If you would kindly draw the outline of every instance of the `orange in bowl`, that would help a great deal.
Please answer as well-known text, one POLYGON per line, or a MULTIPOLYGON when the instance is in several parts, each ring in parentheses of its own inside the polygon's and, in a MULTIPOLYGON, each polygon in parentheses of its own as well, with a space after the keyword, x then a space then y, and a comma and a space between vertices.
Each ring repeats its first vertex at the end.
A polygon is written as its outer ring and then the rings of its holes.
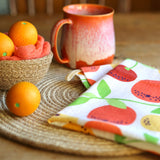
POLYGON ((39 91, 37 87, 33 84, 32 83, 23 81, 24 82, 20 82, 11 87, 8 92, 6 98, 6 104, 9 110, 14 114, 21 117, 30 115, 31 114, 37 109, 39 105, 41 100, 41 96, 39 91))
POLYGON ((19 21, 15 23, 14 23, 9 30, 8 34, 9 36, 12 40, 14 44, 18 47, 20 46, 35 45, 37 41, 38 37, 38 33, 36 27, 31 23, 27 21, 19 21))
POLYGON ((5 34, 0 32, 0 57, 7 56, 12 56, 13 52, 14 52, 15 48, 13 41, 5 34))

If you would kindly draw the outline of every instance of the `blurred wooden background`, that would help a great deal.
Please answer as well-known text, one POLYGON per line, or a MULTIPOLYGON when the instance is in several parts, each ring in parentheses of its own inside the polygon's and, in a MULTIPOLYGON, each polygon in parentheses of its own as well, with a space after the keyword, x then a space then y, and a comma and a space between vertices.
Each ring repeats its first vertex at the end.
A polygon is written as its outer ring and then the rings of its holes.
MULTIPOLYGON (((112 7, 115 9, 116 13, 120 12, 120 3, 121 1, 121 6, 122 8, 124 3, 124 6, 126 2, 129 3, 129 8, 128 10, 130 13, 135 12, 159 12, 160 10, 160 0, 102 0, 104 4, 112 7)), ((16 2, 16 7, 18 14, 24 14, 28 12, 28 8, 27 7, 28 1, 30 1, 30 3, 35 3, 35 10, 36 14, 41 14, 46 13, 46 6, 47 0, 14 0, 12 1, 16 2)), ((79 0, 50 0, 51 3, 52 1, 50 8, 53 8, 53 13, 60 13, 64 5, 68 2, 74 3, 78 3, 81 1, 79 0)), ((0 14, 10 14, 10 10, 9 3, 13 0, 0 0, 0 14)), ((98 0, 86 0, 87 3, 98 3, 98 0)))
MULTIPOLYGON (((130 11, 133 12, 145 12, 160 11, 160 0, 126 0, 128 1, 132 1, 130 2, 131 4, 130 11)), ((35 0, 36 7, 37 13, 40 13, 45 12, 45 6, 46 0, 35 0)), ((65 3, 63 2, 66 0, 53 0, 53 4, 54 10, 55 13, 60 12, 65 3)), ((104 0, 106 5, 110 6, 114 8, 117 13, 119 9, 118 7, 119 5, 119 1, 122 1, 120 0, 104 0)), ((24 4, 26 0, 18 0, 19 6, 19 12, 21 12, 23 13, 27 11, 27 9, 24 4)), ((87 3, 98 3, 98 0, 87 0, 87 3)), ((80 1, 78 0, 71 0, 72 3, 77 3, 80 1)))

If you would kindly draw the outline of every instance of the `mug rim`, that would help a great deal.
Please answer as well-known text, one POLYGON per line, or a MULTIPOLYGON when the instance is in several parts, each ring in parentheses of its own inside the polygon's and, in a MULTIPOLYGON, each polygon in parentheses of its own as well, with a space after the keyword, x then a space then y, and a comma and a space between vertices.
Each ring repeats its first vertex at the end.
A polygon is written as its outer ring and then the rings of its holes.
POLYGON ((71 15, 82 17, 100 17, 112 15, 114 14, 114 9, 112 7, 103 5, 95 4, 83 3, 85 4, 81 3, 83 4, 70 4, 63 7, 63 12, 68 14, 71 15), (102 7, 106 9, 110 9, 111 11, 107 13, 101 14, 89 15, 77 14, 71 13, 67 11, 67 7, 68 8, 72 6, 94 6, 101 7, 102 9, 102 7))

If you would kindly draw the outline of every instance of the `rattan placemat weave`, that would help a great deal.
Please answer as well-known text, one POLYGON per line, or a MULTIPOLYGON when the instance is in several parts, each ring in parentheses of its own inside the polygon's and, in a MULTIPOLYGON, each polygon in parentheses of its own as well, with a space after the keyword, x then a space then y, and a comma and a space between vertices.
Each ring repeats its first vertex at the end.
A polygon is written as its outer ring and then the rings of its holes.
POLYGON ((43 79, 42 81, 37 84, 42 96, 41 103, 38 109, 31 115, 27 117, 17 117, 11 114, 8 110, 5 104, 5 100, 6 92, 0 90, 0 133, 6 137, 24 144, 47 150, 56 151, 75 154, 79 155, 106 156, 112 156, 129 155, 142 153, 142 151, 137 149, 133 148, 107 140, 98 138, 92 136, 77 132, 63 129, 52 126, 47 123, 47 119, 70 103, 80 95, 85 89, 79 80, 73 80, 69 82, 65 81, 65 77, 71 70, 54 62, 51 65, 47 75, 43 79))

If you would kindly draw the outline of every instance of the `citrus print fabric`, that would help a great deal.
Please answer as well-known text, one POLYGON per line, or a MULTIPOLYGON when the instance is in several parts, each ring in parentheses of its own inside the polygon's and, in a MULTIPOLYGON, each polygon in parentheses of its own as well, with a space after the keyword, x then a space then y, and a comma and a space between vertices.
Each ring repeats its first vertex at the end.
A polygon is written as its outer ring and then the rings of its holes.
POLYGON ((87 89, 102 77, 108 72, 116 66, 116 64, 106 64, 108 65, 95 66, 87 67, 83 67, 81 68, 81 72, 80 72, 76 74, 81 80, 83 84, 87 89))
POLYGON ((127 59, 115 67, 113 65, 95 66, 82 68, 82 73, 78 74, 82 79, 83 84, 87 80, 88 83, 87 90, 82 94, 73 102, 66 107, 48 120, 49 123, 57 126, 69 129, 78 131, 100 137, 112 140, 142 149, 153 153, 160 154, 160 75, 159 70, 151 67, 130 59, 127 59))

